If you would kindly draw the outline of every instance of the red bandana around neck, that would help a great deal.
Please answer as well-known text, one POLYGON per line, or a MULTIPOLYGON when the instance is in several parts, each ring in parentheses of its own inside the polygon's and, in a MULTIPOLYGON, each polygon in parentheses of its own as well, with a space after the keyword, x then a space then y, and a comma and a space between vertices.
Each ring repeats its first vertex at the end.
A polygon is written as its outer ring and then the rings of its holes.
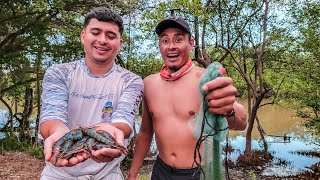
POLYGON ((163 79, 169 81, 173 81, 181 77, 190 71, 194 65, 194 63, 189 59, 187 63, 181 67, 178 71, 171 73, 167 66, 164 64, 161 69, 160 71, 160 75, 162 78, 163 79))

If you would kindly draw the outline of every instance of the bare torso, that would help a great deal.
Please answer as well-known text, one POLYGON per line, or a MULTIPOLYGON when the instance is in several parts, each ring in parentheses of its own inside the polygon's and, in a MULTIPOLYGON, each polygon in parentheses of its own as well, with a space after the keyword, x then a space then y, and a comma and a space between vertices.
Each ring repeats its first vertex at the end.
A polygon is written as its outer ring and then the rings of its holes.
POLYGON ((198 82, 204 70, 196 66, 189 72, 175 81, 166 81, 162 79, 159 74, 152 75, 145 79, 145 89, 144 93, 146 102, 147 102, 152 121, 156 139, 157 145, 161 159, 169 165, 176 168, 190 168, 194 160, 194 152, 196 141, 193 135, 189 122, 198 113, 199 109, 198 82))

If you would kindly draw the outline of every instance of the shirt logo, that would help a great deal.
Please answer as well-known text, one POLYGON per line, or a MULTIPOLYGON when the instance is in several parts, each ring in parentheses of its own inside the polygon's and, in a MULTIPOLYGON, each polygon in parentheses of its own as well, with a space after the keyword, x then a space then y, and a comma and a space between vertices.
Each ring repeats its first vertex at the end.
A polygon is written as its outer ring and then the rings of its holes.
POLYGON ((112 106, 112 102, 108 101, 107 101, 104 106, 102 111, 103 113, 106 112, 112 112, 113 108, 112 106))
POLYGON ((104 106, 102 110, 102 118, 106 118, 104 117, 109 118, 110 118, 113 110, 112 102, 111 101, 107 101, 104 106))

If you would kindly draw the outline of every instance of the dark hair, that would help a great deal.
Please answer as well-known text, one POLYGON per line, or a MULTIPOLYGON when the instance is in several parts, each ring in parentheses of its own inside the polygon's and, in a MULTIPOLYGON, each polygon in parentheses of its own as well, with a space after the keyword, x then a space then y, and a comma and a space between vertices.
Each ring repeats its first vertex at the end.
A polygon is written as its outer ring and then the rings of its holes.
POLYGON ((98 20, 99 21, 111 23, 113 22, 114 23, 119 27, 119 31, 122 36, 124 29, 123 21, 121 17, 121 16, 114 11, 108 8, 103 7, 99 7, 93 9, 85 15, 85 17, 83 27, 86 28, 92 18, 94 18, 98 20))

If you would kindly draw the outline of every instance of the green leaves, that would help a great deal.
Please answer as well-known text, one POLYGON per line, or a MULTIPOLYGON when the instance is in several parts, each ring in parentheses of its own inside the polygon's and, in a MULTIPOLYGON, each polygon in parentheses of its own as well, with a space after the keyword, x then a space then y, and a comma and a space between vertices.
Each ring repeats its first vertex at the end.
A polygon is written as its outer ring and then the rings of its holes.
MULTIPOLYGON (((262 33, 263 1, 240 0, 218 1, 196 0, 171 0, 152 3, 145 0, 115 1, 77 0, 39 0, 35 1, 27 0, 12 0, 0 2, 0 22, 2 26, 0 30, 0 73, 1 79, 0 84, 1 90, 9 87, 19 80, 27 80, 34 77, 35 73, 27 73, 34 70, 36 61, 40 61, 42 71, 52 64, 75 60, 83 56, 83 48, 79 38, 82 27, 83 16, 91 7, 104 6, 111 7, 122 14, 125 24, 125 31, 123 37, 124 43, 121 55, 129 70, 133 71, 144 77, 150 74, 158 72, 162 64, 158 50, 157 39, 154 31, 155 25, 170 14, 170 9, 179 8, 176 14, 186 19, 191 27, 194 36, 198 41, 199 52, 192 54, 192 58, 197 54, 200 58, 204 58, 204 51, 208 56, 208 62, 221 60, 228 70, 228 75, 235 79, 235 83, 242 94, 247 87, 245 80, 239 74, 239 68, 230 55, 224 56, 226 52, 217 46, 222 45, 230 49, 250 78, 254 81, 255 75, 256 58, 262 41, 262 33)), ((303 1, 293 0, 289 5, 281 1, 271 1, 267 23, 267 49, 263 56, 263 74, 265 83, 274 90, 279 90, 279 98, 286 98, 297 99, 301 101, 301 109, 306 107, 312 109, 308 114, 315 116, 319 114, 317 102, 319 98, 319 87, 320 67, 319 63, 320 41, 320 6, 318 1, 303 1), (308 93, 308 97, 304 94, 308 93)))

